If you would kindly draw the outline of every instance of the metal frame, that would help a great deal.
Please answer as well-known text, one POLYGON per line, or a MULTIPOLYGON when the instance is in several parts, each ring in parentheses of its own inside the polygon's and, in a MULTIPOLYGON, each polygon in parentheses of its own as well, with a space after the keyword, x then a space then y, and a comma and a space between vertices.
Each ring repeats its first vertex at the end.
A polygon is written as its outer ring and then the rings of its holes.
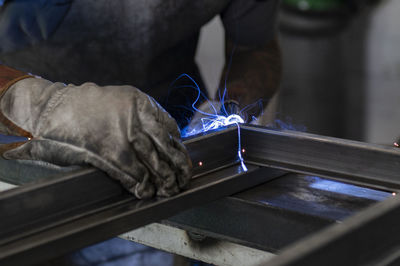
MULTIPOLYGON (((359 185, 392 191, 400 188, 400 179, 397 174, 400 163, 400 152, 392 148, 296 132, 285 132, 245 125, 241 126, 242 146, 245 150, 244 156, 249 172, 243 172, 237 161, 237 127, 232 127, 186 140, 185 144, 188 149, 194 165, 194 178, 188 190, 172 198, 141 201, 133 199, 115 182, 99 171, 92 169, 83 169, 56 179, 31 186, 23 187, 0 194, 0 212, 4 218, 0 220, 0 265, 23 265, 36 263, 81 247, 100 241, 146 224, 166 218, 186 209, 227 196, 284 175, 282 169, 296 172, 321 175, 359 185)), ((352 227, 363 228, 365 223, 358 220, 352 227)), ((386 221, 384 213, 377 213, 377 217, 386 221)), ((400 244, 397 238, 392 243, 400 244)), ((333 241, 337 238, 325 238, 333 241)))
POLYGON ((25 265, 37 263, 103 240, 150 223, 164 219, 186 209, 224 197, 259 184, 282 175, 282 170, 249 166, 247 172, 243 171, 236 161, 237 150, 231 143, 237 143, 237 132, 234 128, 185 141, 185 144, 194 162, 202 161, 202 166, 196 165, 193 170, 195 176, 187 190, 174 197, 149 200, 137 200, 123 190, 121 186, 101 172, 94 169, 82 169, 51 180, 5 192, 0 194, 0 212, 4 218, 0 220, 0 265, 25 265), (219 145, 227 148, 222 150, 219 145))
POLYGON ((396 265, 400 264, 400 198, 394 197, 381 202, 351 217, 342 223, 329 227, 321 232, 296 243, 289 247, 279 256, 271 261, 264 263, 270 266, 288 266, 292 265, 301 266, 325 265, 329 266, 344 265, 352 265, 356 266, 367 265, 371 266, 376 265, 383 266, 396 265))
POLYGON ((400 165, 400 152, 398 148, 372 144, 305 133, 289 131, 276 131, 261 127, 247 126, 242 126, 242 145, 246 150, 245 161, 252 164, 277 168, 285 169, 293 172, 316 175, 330 178, 363 186, 392 191, 400 188, 400 177, 399 173, 400 165))
POLYGON ((297 241, 336 223, 341 222, 347 218, 371 206, 392 196, 390 193, 378 191, 332 182, 326 179, 289 173, 276 179, 272 180, 253 188, 207 204, 187 210, 167 219, 163 223, 215 239, 224 240, 274 253, 280 252, 284 248, 297 241), (314 185, 328 181, 328 186, 334 184, 338 189, 320 189, 314 185), (347 191, 352 193, 342 194, 340 189, 347 191))

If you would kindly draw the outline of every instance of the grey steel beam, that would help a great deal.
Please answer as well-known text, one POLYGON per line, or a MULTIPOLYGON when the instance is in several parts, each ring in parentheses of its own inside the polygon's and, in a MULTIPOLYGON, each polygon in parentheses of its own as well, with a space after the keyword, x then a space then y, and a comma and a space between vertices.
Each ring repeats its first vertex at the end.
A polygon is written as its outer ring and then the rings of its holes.
POLYGON ((245 161, 262 166, 266 166, 275 167, 299 173, 310 174, 327 177, 347 182, 388 190, 390 191, 400 189, 400 149, 393 147, 388 147, 360 142, 291 131, 278 131, 260 127, 242 125, 242 146, 246 151, 244 157, 245 161))

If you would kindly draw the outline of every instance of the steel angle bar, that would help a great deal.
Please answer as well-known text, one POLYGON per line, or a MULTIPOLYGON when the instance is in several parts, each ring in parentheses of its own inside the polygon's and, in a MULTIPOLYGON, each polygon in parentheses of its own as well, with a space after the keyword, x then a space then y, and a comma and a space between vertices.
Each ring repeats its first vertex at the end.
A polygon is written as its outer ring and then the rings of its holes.
MULTIPOLYGON (((62 172, 58 177, 54 177, 49 180, 41 181, 34 185, 26 185, 10 191, 0 193, 0 213, 2 217, 0 221, 0 245, 4 238, 10 235, 16 235, 21 229, 36 228, 38 223, 42 223, 46 220, 57 219, 58 216, 71 210, 83 208, 89 205, 109 200, 124 194, 122 187, 116 182, 109 178, 103 173, 91 168, 87 168, 64 173, 62 172)), ((237 137, 232 130, 227 130, 223 132, 215 132, 207 136, 189 140, 185 143, 188 150, 193 161, 203 161, 202 166, 195 164, 194 171, 197 177, 214 169, 226 167, 235 163, 236 148, 229 143, 236 143, 237 137), (225 145, 226 149, 213 150, 212 147, 216 147, 215 142, 225 145), (207 153, 209 149, 203 148, 211 146, 212 154, 207 153)), ((17 162, 12 162, 11 162, 14 167, 18 166, 17 162)), ((43 167, 37 170, 45 175, 46 171, 40 171, 43 167)), ((35 169, 28 165, 30 170, 35 169)), ((21 166, 25 166, 25 161, 21 166)))
MULTIPOLYGON (((240 166, 233 166, 204 176, 193 181, 190 188, 175 197, 151 200, 136 200, 125 193, 108 200, 100 202, 95 202, 77 209, 76 204, 73 210, 65 210, 50 214, 51 218, 58 215, 55 219, 39 220, 32 228, 29 223, 26 230, 21 226, 17 228, 18 232, 9 235, 5 232, 5 237, 1 238, 0 253, 0 265, 26 265, 36 263, 91 244, 107 239, 111 237, 139 227, 168 217, 191 207, 224 197, 233 193, 256 185, 281 175, 281 171, 277 170, 249 166, 249 172, 243 172, 240 166)), ((98 179, 109 180, 107 176, 94 172, 88 171, 87 175, 96 174, 98 179)), ((81 175, 71 175, 70 179, 87 179, 81 175)), ((9 213, 2 213, 6 221, 9 213)), ((31 215, 25 215, 28 219, 31 215)), ((0 225, 2 229, 7 229, 0 225)))
MULTIPOLYGON (((46 221, 55 220, 61 215, 72 210, 84 208, 85 206, 109 200, 124 194, 122 187, 100 171, 90 168, 73 171, 69 173, 62 173, 56 178, 54 177, 49 180, 41 181, 34 185, 26 185, 10 191, 0 193, 0 213, 2 217, 0 221, 0 245, 6 236, 12 235, 17 236, 16 232, 21 231, 21 228, 33 230, 38 224, 42 224, 46 221)), ((229 143, 236 143, 237 137, 235 131, 229 129, 222 132, 215 132, 209 135, 193 139, 188 140, 185 144, 193 161, 202 161, 202 167, 195 163, 194 172, 198 177, 212 170, 235 164, 236 148, 229 143), (215 149, 217 143, 224 145, 225 149, 215 149), (213 153, 208 153, 209 149, 213 153)), ((46 174, 40 167, 39 172, 46 174)), ((16 162, 10 162, 17 167, 16 162)), ((30 164, 28 169, 33 170, 30 164)))
MULTIPOLYGON (((237 139, 238 137, 236 128, 228 128, 220 130, 194 137, 185 140, 184 143, 189 152, 194 164, 194 169, 193 173, 195 178, 198 174, 203 174, 212 171, 231 165, 236 162, 237 152, 237 139), (202 167, 197 166, 201 161, 202 167)), ((73 166, 63 167, 39 161, 21 160, 7 160, 0 158, 0 181, 16 185, 27 185, 41 181, 51 180, 54 177, 59 177, 82 168, 78 166, 73 166)))
POLYGON ((396 148, 388 147, 360 142, 291 131, 278 131, 260 127, 250 126, 241 125, 242 139, 242 146, 246 151, 244 158, 246 162, 264 166, 269 166, 276 167, 296 172, 322 176, 332 178, 365 186, 389 190, 390 191, 400 189, 400 150, 396 148))
POLYGON ((101 241, 135 228, 166 218, 186 209, 224 197, 259 184, 282 175, 282 170, 264 168, 248 165, 248 171, 244 172, 236 162, 237 146, 231 143, 237 144, 237 129, 228 129, 193 139, 187 140, 185 144, 195 165, 194 169, 195 177, 187 190, 174 197, 149 200, 137 200, 122 189, 120 185, 101 172, 92 168, 79 170, 48 181, 4 192, 0 196, 0 212, 2 217, 0 221, 0 265, 27 265, 37 263, 85 246, 101 241), (201 165, 195 163, 202 161, 201 165))
POLYGON ((236 163, 238 160, 237 156, 238 142, 238 133, 236 125, 224 129, 206 133, 185 139, 184 144, 188 151, 194 167, 193 173, 194 177, 214 171, 236 163))
POLYGON ((308 237, 302 241, 300 241, 284 250, 281 255, 272 261, 268 261, 263 265, 274 266, 303 266, 324 265, 328 266, 347 265, 357 266, 366 265, 399 265, 400 261, 400 197, 395 196, 377 204, 355 215, 341 223, 325 229, 321 232, 308 237))

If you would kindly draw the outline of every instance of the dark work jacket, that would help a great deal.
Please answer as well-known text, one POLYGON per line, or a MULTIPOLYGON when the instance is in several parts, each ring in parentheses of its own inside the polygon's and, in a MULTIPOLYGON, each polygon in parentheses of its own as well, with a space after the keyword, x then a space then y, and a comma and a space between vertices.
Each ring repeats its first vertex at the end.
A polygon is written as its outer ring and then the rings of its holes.
MULTIPOLYGON (((200 28, 216 15, 221 15, 226 34, 232 40, 241 45, 251 46, 263 44, 272 38, 274 34, 278 0, 198 0, 194 1, 180 0, 121 0, 117 1, 101 0, 7 0, 0 8, 0 61, 4 64, 38 75, 50 80, 76 84, 80 84, 88 81, 103 85, 115 85, 130 84, 153 96, 164 106, 190 105, 197 94, 192 88, 180 88, 179 92, 171 89, 170 85, 179 74, 186 73, 192 76, 200 83, 200 87, 204 89, 194 59, 200 28)), ((190 85, 190 80, 179 81, 179 85, 190 85)))

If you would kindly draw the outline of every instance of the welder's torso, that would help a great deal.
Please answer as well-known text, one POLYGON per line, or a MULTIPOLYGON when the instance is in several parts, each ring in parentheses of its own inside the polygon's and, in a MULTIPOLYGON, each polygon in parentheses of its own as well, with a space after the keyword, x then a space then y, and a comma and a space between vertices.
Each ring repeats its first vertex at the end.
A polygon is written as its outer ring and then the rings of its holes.
POLYGON ((175 0, 171 1, 159 0, 123 0, 119 1, 97 0, 81 0, 73 1, 69 10, 54 33, 45 40, 23 49, 0 54, 0 60, 5 64, 36 74, 53 81, 63 81, 67 83, 79 84, 90 81, 103 85, 131 84, 158 98, 166 93, 168 84, 181 73, 192 73, 196 72, 194 57, 200 27, 213 17, 223 11, 230 1, 226 0, 203 0, 193 1, 175 0))

